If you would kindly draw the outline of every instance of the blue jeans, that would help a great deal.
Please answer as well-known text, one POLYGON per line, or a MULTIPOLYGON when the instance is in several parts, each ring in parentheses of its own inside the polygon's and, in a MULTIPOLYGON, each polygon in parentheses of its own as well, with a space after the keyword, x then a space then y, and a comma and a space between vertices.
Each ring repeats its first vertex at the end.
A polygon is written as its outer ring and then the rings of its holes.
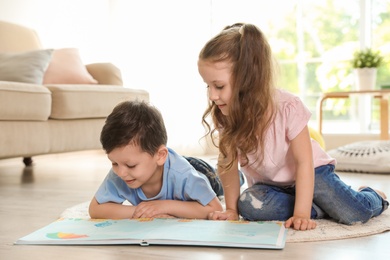
MULTIPOLYGON (((359 191, 355 191, 349 186, 344 183, 334 171, 334 165, 325 165, 315 168, 315 181, 313 202, 311 212, 311 219, 331 218, 341 223, 349 225, 358 222, 365 223, 371 218, 379 215, 388 208, 389 202, 385 200, 371 188, 365 188, 359 191)), ((263 184, 256 184, 245 190, 240 196, 238 203, 239 214, 246 220, 257 221, 278 220, 285 221, 293 215, 295 199, 295 187, 280 187, 263 184)))

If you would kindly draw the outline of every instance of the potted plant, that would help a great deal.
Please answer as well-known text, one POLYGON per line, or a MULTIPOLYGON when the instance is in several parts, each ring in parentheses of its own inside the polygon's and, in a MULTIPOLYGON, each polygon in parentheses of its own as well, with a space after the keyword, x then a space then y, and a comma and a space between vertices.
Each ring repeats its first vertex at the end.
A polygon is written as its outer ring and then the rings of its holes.
POLYGON ((375 88, 376 82, 377 69, 383 62, 383 57, 379 51, 375 51, 369 48, 362 50, 356 51, 353 56, 352 64, 354 71, 355 76, 356 74, 356 84, 358 90, 369 90, 375 88))

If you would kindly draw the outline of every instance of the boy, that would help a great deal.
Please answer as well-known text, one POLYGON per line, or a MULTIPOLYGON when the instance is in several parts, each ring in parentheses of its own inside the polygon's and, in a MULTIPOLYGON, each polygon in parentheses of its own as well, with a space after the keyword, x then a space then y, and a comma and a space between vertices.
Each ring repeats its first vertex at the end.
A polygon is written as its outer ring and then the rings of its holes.
POLYGON ((100 140, 105 151, 112 164, 112 168, 96 193, 89 206, 89 213, 92 218, 122 219, 127 218, 148 218, 169 217, 207 219, 209 213, 222 210, 222 206, 216 194, 222 190, 214 170, 201 160, 194 158, 181 156, 166 146, 167 142, 167 134, 162 116, 156 108, 142 101, 126 101, 117 105, 108 117, 102 130, 100 140), (127 199, 132 205, 122 205, 127 199), (202 170, 201 174, 196 170, 202 170))

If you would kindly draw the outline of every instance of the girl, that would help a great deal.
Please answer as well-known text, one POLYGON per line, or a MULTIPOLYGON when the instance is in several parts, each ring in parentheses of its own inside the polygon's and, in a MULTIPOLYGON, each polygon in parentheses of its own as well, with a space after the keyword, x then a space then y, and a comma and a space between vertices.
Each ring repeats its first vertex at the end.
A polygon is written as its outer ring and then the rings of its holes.
POLYGON ((291 227, 297 230, 310 230, 316 227, 315 219, 330 217, 341 223, 350 225, 356 222, 367 222, 370 218, 380 215, 388 206, 385 194, 367 187, 363 187, 356 191, 341 181, 334 171, 336 161, 323 150, 315 140, 311 140, 307 124, 311 114, 299 98, 283 90, 274 88, 274 78, 272 54, 269 44, 261 31, 255 25, 238 23, 228 27, 205 44, 199 55, 198 70, 208 88, 209 105, 203 116, 203 124, 214 141, 218 133, 219 158, 218 167, 225 194, 226 210, 209 213, 209 219, 220 220, 237 220, 240 214, 244 219, 253 221, 262 220, 284 220, 286 227, 291 227), (238 163, 246 177, 249 187, 240 195, 238 163), (212 125, 206 121, 207 116, 211 116, 212 125))

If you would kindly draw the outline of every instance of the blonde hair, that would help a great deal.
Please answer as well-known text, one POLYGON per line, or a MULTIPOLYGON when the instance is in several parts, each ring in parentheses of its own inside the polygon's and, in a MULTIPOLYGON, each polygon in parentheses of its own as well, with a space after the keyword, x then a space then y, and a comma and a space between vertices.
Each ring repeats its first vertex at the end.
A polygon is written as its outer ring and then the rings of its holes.
MULTIPOLYGON (((217 35, 207 42, 199 54, 199 59, 211 62, 229 62, 232 66, 230 82, 232 90, 228 116, 224 115, 213 102, 209 101, 209 105, 202 117, 203 124, 207 131, 206 135, 210 135, 214 145, 218 147, 225 160, 220 160, 219 165, 225 170, 231 169, 234 161, 239 159, 242 167, 248 164, 248 154, 255 152, 259 149, 264 150, 264 141, 266 133, 274 117, 275 112, 274 91, 274 64, 271 49, 264 35, 255 25, 237 23, 226 27, 217 35), (207 122, 207 118, 210 114, 212 121, 212 125, 207 122), (215 142, 218 137, 218 144, 215 142), (237 157, 240 151, 240 158, 237 157)), ((263 152, 257 160, 263 161, 263 152)))

